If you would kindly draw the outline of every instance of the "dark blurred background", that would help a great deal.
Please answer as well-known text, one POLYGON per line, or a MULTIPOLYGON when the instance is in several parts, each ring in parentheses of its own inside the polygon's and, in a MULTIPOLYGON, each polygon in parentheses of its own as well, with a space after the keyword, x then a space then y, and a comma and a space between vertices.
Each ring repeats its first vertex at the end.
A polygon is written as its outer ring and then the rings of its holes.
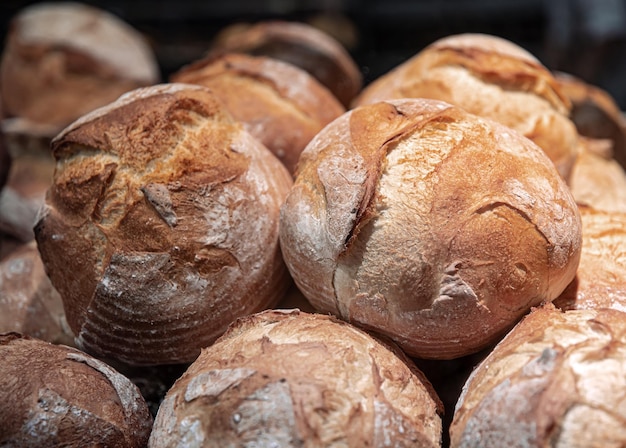
MULTIPOLYGON (((203 56, 216 35, 228 25, 270 19, 299 20, 320 27, 334 35, 347 47, 361 69, 367 83, 410 57, 435 40, 448 35, 467 32, 483 32, 506 38, 527 49, 550 69, 568 72, 608 91, 622 108, 626 110, 626 0, 316 0, 297 1, 293 0, 140 0, 132 1, 116 0, 90 1, 83 2, 102 8, 119 16, 147 36, 152 44, 161 66, 163 79, 183 65, 203 56)), ((4 42, 10 18, 21 9, 36 2, 19 0, 1 0, 0 5, 0 33, 4 42)))

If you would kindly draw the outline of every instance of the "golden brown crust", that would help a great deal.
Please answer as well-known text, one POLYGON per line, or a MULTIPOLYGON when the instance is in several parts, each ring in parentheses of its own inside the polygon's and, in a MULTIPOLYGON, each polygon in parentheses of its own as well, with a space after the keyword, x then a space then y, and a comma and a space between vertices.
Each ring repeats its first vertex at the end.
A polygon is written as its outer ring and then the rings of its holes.
POLYGON ((405 99, 379 103, 351 110, 325 128, 302 153, 297 179, 282 208, 280 237, 283 254, 297 286, 319 311, 328 312, 391 337, 408 353, 417 357, 450 358, 472 353, 492 342, 534 305, 555 299, 574 277, 580 254, 580 216, 570 192, 544 153, 527 139, 501 125, 476 117, 448 104, 427 99, 405 99))
POLYGON ((247 130, 258 139, 279 158, 292 174, 300 154, 306 145, 324 126, 343 113, 345 109, 331 93, 306 72, 295 66, 265 57, 240 54, 224 54, 200 60, 172 75, 171 81, 198 84, 210 88, 225 105, 234 118, 242 122, 247 130))
POLYGON ((568 179, 577 151, 577 135, 575 127, 568 117, 570 106, 568 98, 563 94, 551 73, 526 51, 503 39, 488 35, 464 34, 447 37, 435 42, 404 63, 366 87, 354 102, 355 106, 374 103, 381 100, 411 97, 419 97, 437 99, 462 107, 471 113, 492 119, 515 129, 532 140, 541 147, 555 164, 563 179, 568 179))
POLYGON ((152 424, 152 418, 138 389, 126 378, 104 363, 84 353, 66 346, 54 345, 14 333, 0 334, 0 352, 2 360, 0 364, 0 418, 2 425, 0 436, 0 445, 26 447, 57 446, 92 446, 138 448, 146 446, 152 424))
POLYGON ((63 127, 85 113, 114 100, 123 93, 138 87, 153 84, 159 79, 158 68, 153 52, 140 34, 115 16, 90 6, 70 3, 59 4, 43 3, 23 9, 14 17, 6 42, 0 68, 0 83, 5 111, 9 116, 18 116, 34 122, 63 127))
POLYGON ((588 309, 609 308, 626 311, 626 213, 596 210, 590 207, 580 206, 583 241, 580 263, 575 280, 568 287, 554 302, 555 306, 564 309, 588 309))
POLYGON ((457 404, 454 419, 450 429, 451 447, 551 446, 561 448, 576 446, 623 446, 626 442, 625 413, 623 405, 626 382, 626 314, 613 310, 587 310, 560 312, 550 305, 534 311, 509 333, 472 373, 457 404))
POLYGON ((49 342, 72 345, 73 337, 66 321, 61 298, 50 282, 45 272, 44 267, 35 243, 31 242, 15 249, 5 258, 0 263, 0 329, 0 333, 13 331, 49 342))
POLYGON ((50 278, 63 297, 69 323, 81 347, 107 357, 116 358, 132 364, 187 363, 216 338, 234 318, 275 305, 290 283, 278 246, 278 210, 292 182, 288 172, 272 154, 234 122, 221 103, 205 87, 181 84, 168 84, 137 90, 124 95, 116 102, 81 118, 58 136, 51 145, 58 164, 54 181, 36 229, 37 242, 50 278))
POLYGON ((289 63, 301 68, 309 73, 333 93, 346 108, 361 89, 362 79, 361 73, 350 55, 341 44, 329 35, 305 23, 281 21, 264 21, 230 34, 214 44, 213 52, 237 52, 260 56, 265 56, 289 63))
POLYGON ((581 137, 580 150, 572 171, 569 183, 570 188, 577 203, 592 207, 599 210, 621 212, 626 212, 626 171, 616 160, 611 157, 610 144, 609 140, 598 140, 581 137))
POLYGON ((206 349, 169 391, 157 415, 149 444, 151 448, 176 445, 182 440, 203 441, 205 445, 220 444, 238 446, 244 441, 265 446, 329 447, 352 446, 436 447, 441 445, 441 403, 423 374, 396 348, 380 342, 358 329, 328 316, 309 314, 295 311, 268 311, 238 320, 214 345, 206 349))

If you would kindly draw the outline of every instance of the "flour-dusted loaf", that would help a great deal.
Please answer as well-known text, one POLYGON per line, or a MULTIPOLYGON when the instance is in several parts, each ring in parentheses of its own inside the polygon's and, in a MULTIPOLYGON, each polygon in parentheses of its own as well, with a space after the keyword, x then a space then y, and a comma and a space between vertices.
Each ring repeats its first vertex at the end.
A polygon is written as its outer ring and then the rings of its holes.
POLYGON ((561 312, 549 306, 534 311, 515 327, 475 369, 466 384, 457 405, 450 431, 452 448, 553 447, 559 448, 586 447, 621 447, 626 445, 626 407, 626 313, 614 310, 581 310, 561 312))
POLYGON ((171 81, 198 84, 210 88, 219 99, 223 101, 234 118, 242 122, 247 131, 258 139, 280 159, 290 172, 294 172, 300 153, 309 142, 325 125, 346 111, 333 94, 305 71, 293 65, 266 57, 241 54, 224 54, 219 56, 206 58, 185 67, 172 75, 171 81))
POLYGON ((215 344, 205 350, 168 392, 157 414, 149 444, 150 448, 179 446, 348 447, 414 447, 433 448, 441 446, 441 405, 430 384, 410 360, 391 344, 384 344, 357 328, 328 316, 303 313, 297 310, 285 311, 267 311, 238 320, 215 344))
POLYGON ((279 208, 292 184, 291 175, 273 154, 235 122, 215 96, 205 87, 172 83, 134 90, 111 104, 82 117, 56 137, 51 146, 58 166, 34 233, 49 277, 63 298, 67 318, 80 347, 99 356, 115 358, 131 364, 165 364, 189 362, 218 337, 234 318, 274 306, 291 283, 281 255, 278 242, 279 208))
POLYGON ((141 448, 146 446, 152 426, 152 419, 145 401, 137 388, 126 378, 103 362, 80 351, 66 346, 52 344, 32 338, 24 337, 16 333, 0 334, 0 425, 0 446, 21 448, 64 447, 141 448))
POLYGON ((472 113, 492 119, 513 128, 531 139, 542 148, 553 162, 564 179, 568 179, 577 153, 577 134, 575 126, 568 117, 571 105, 568 99, 559 89, 558 84, 549 70, 527 51, 506 39, 484 34, 461 34, 446 37, 436 41, 405 62, 366 87, 355 101, 355 105, 370 104, 381 100, 408 97, 420 97, 442 100, 461 107, 472 113))
POLYGON ((555 299, 574 278, 580 255, 581 227, 578 209, 567 186, 543 151, 517 132, 443 102, 425 99, 403 99, 358 107, 338 118, 317 135, 301 155, 296 181, 281 210, 280 240, 284 258, 298 287, 319 311, 337 315, 351 322, 388 335, 413 357, 452 358, 475 352, 494 341, 533 306, 555 299))
POLYGON ((66 322, 62 299, 59 294, 54 288, 46 274, 35 242, 32 241, 15 249, 0 261, 0 333, 11 332, 16 332, 53 343, 61 343, 71 346, 73 339, 73 335, 66 322))
POLYGON ((621 212, 597 210, 587 206, 580 206, 583 240, 580 262, 575 279, 554 302, 555 306, 565 309, 586 309, 609 308, 626 311, 626 213, 621 212))
POLYGON ((14 116, 31 123, 62 127, 70 123, 85 113, 113 101, 120 95, 135 88, 156 83, 160 76, 156 59, 145 38, 121 19, 101 9, 84 4, 69 2, 43 2, 26 7, 13 17, 0 63, 0 91, 7 116, 14 116))
POLYGON ((231 32, 214 42, 211 53, 234 52, 268 57, 286 62, 305 70, 331 91, 345 107, 349 106, 351 101, 360 92, 362 85, 362 76, 360 70, 351 56, 341 43, 325 32, 303 22, 276 20, 260 21, 248 27, 242 27, 237 31, 231 32))

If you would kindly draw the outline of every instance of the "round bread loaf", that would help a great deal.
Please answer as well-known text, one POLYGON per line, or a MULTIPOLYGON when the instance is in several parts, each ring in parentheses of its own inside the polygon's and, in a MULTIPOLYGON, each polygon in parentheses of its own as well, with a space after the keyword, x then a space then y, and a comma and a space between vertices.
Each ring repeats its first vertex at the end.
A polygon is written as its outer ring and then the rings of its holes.
POLYGON ((626 212, 626 171, 611 155, 611 141, 606 139, 601 140, 581 138, 580 150, 572 171, 569 181, 569 186, 577 203, 587 205, 599 210, 622 212, 626 212))
POLYGON ((63 299, 67 318, 81 348, 100 356, 118 359, 131 364, 165 364, 190 362, 238 317, 273 306, 289 287, 290 279, 281 256, 278 241, 279 209, 293 181, 280 161, 230 117, 221 102, 205 87, 182 84, 166 84, 139 89, 124 95, 117 101, 81 118, 56 137, 51 146, 58 166, 35 232, 45 268, 63 299))
POLYGON ((555 299, 573 279, 579 260, 581 240, 580 217, 571 193, 541 149, 511 129, 439 101, 424 99, 403 99, 359 107, 341 116, 318 134, 301 155, 296 181, 281 210, 280 241, 285 260, 297 285, 318 311, 327 312, 389 336, 412 356, 431 358, 452 358, 471 353, 493 342, 534 305, 555 299))
POLYGON ((328 316, 291 311, 268 311, 238 320, 223 337, 203 352, 168 392, 157 414, 149 443, 150 448, 181 446, 343 447, 441 447, 441 405, 431 386, 418 369, 396 348, 378 341, 362 331, 328 316))
POLYGON ((14 333, 0 333, 0 446, 25 448, 58 447, 145 448, 151 431, 152 419, 145 401, 136 387, 126 378, 104 363, 80 351, 64 346, 51 344, 14 333))
POLYGON ((63 303, 60 296, 51 283, 44 270, 36 244, 33 241, 14 250, 5 258, 0 261, 0 333, 11 332, 16 332, 49 342, 71 345, 73 340, 73 336, 67 324, 63 308, 63 303))
POLYGON ((552 74, 531 54, 509 41, 498 37, 480 34, 460 34, 438 40, 404 63, 367 86, 355 101, 355 105, 371 104, 381 100, 410 97, 438 99, 461 107, 471 113, 492 119, 512 128, 531 139, 546 152, 563 178, 568 179, 576 157, 578 136, 575 126, 569 119, 570 102, 560 91, 557 83, 552 74))
POLYGON ((31 122, 52 125, 60 129, 85 113, 114 100, 123 93, 138 87, 153 84, 158 81, 159 73, 155 57, 143 36, 117 17, 97 8, 83 4, 70 2, 64 3, 43 2, 28 7, 20 11, 12 20, 0 65, 0 91, 7 116, 16 116, 31 122))
POLYGON ((220 56, 206 58, 182 69, 170 77, 173 82, 193 83, 209 87, 222 100, 233 117, 243 123, 247 131, 259 140, 278 157, 291 173, 293 173, 300 154, 309 141, 328 123, 343 113, 345 109, 331 93, 305 71, 295 66, 271 58, 241 54, 225 54, 220 56))
POLYGON ((534 311, 515 327, 475 369, 466 384, 457 405, 450 431, 452 448, 553 447, 620 447, 626 445, 626 411, 624 404, 626 397, 626 314, 615 310, 582 310, 561 312, 549 306, 534 311))
POLYGON ((580 206, 583 241, 580 262, 575 279, 558 298, 554 301, 554 305, 563 309, 586 309, 611 308, 626 312, 626 213, 596 210, 590 207, 580 206))
POLYGON ((243 27, 237 32, 231 32, 214 42, 212 53, 224 52, 243 53, 260 56, 265 56, 286 62, 299 67, 309 73, 336 96, 345 107, 349 106, 352 100, 361 90, 362 82, 362 77, 358 67, 346 49, 335 39, 328 34, 302 22, 280 21, 269 20, 260 22, 248 27, 243 27))

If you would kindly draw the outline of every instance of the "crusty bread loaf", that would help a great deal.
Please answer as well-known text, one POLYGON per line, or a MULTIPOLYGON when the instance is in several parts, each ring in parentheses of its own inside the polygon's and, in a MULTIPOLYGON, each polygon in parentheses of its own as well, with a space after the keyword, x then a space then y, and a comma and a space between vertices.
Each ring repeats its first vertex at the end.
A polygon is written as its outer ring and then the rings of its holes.
POLYGON ((71 345, 73 340, 73 335, 67 324, 61 298, 52 285, 44 270, 36 244, 33 241, 14 250, 5 258, 0 261, 0 333, 11 332, 16 332, 49 342, 71 345))
POLYGON ((238 320, 221 339, 205 350, 168 392, 157 414, 149 444, 150 448, 181 446, 192 440, 200 446, 361 447, 416 447, 433 448, 441 446, 441 405, 428 381, 398 349, 378 341, 362 331, 328 316, 292 311, 268 311, 238 320))
POLYGON ((295 66, 271 58, 241 54, 224 54, 220 56, 206 58, 188 66, 172 75, 171 81, 198 84, 211 88, 215 95, 224 102, 228 110, 234 118, 242 122, 247 131, 259 140, 278 157, 291 173, 293 173, 300 154, 309 141, 328 123, 343 113, 345 109, 329 91, 305 71, 295 66))
POLYGON ((593 139, 609 139, 612 144, 612 155, 622 167, 626 169, 626 122, 616 101, 609 92, 595 85, 586 82, 570 74, 557 71, 554 75, 561 90, 568 98, 572 104, 571 117, 580 135, 593 139))
POLYGON ((340 43, 328 34, 304 23, 288 21, 271 20, 260 22, 248 27, 242 27, 239 32, 233 32, 214 42, 212 53, 235 52, 268 57, 286 62, 301 68, 308 72, 333 93, 345 107, 349 106, 352 100, 360 91, 362 84, 362 76, 356 64, 350 55, 340 43))
MULTIPOLYGON (((0 193, 7 180, 11 164, 11 158, 6 145, 4 133, 1 124, 0 127, 0 193)), ((1 100, 0 103, 0 125, 4 116, 2 111, 1 100)))
POLYGON ((7 116, 15 116, 30 122, 62 127, 70 123, 85 113, 114 100, 123 93, 138 87, 153 84, 159 80, 159 72, 155 57, 143 36, 117 17, 98 8, 78 3, 62 3, 44 2, 24 8, 12 20, 0 65, 0 91, 7 116))
POLYGON ((494 36, 478 34, 460 34, 438 40, 387 74, 382 76, 366 87, 355 101, 355 105, 370 104, 381 100, 408 97, 419 97, 437 99, 462 107, 471 113, 493 119, 514 129, 531 139, 542 148, 553 162, 564 179, 568 180, 577 152, 577 134, 575 126, 568 118, 570 103, 566 96, 560 92, 559 87, 553 76, 538 60, 525 50, 509 41, 494 36))
POLYGON ((580 206, 583 240, 580 263, 577 272, 576 278, 554 302, 555 306, 565 309, 582 309, 611 308, 626 312, 626 213, 597 210, 586 206, 580 206))
POLYGON ((579 261, 581 238, 579 213, 571 193, 545 154, 534 143, 503 125, 470 114, 457 107, 439 101, 423 99, 403 99, 359 107, 341 116, 318 134, 301 155, 297 177, 281 211, 280 240, 284 258, 298 287, 319 311, 331 313, 389 336, 413 357, 452 358, 471 353, 493 342, 534 305, 555 299, 573 279, 579 261))
POLYGON ((145 402, 139 391, 129 380, 101 361, 75 349, 21 336, 16 333, 0 333, 0 447, 90 447, 141 448, 146 446, 152 425, 152 419, 145 402))
POLYGON ((624 406, 626 395, 626 314, 615 310, 585 310, 561 312, 550 306, 533 312, 511 331, 472 373, 457 404, 454 419, 450 431, 452 448, 553 447, 626 447, 626 410, 624 406))
POLYGON ((56 137, 51 146, 57 163, 54 180, 34 233, 48 274, 63 299, 67 318, 80 347, 99 356, 115 358, 131 364, 189 363, 237 317, 274 306, 291 283, 278 247, 278 211, 293 181, 277 158, 233 120, 219 100, 205 87, 182 84, 165 84, 132 91, 111 104, 82 117, 56 137))
POLYGON ((569 180, 569 186, 577 203, 589 206, 599 210, 626 212, 626 171, 611 155, 611 142, 605 139, 601 140, 581 138, 580 149, 569 180))

